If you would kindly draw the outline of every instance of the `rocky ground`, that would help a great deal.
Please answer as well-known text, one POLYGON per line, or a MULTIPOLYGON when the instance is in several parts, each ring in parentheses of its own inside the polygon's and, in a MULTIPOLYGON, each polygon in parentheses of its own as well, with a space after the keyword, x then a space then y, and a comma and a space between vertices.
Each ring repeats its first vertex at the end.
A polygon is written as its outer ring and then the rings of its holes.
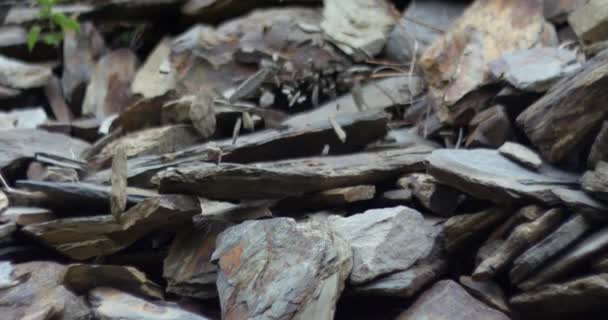
POLYGON ((305 0, 115 0, 63 1, 53 9, 79 20, 79 31, 66 31, 60 47, 38 43, 30 53, 27 47, 27 29, 40 21, 34 1, 1 0, 0 7, 0 313, 2 319, 109 319, 113 320, 168 319, 328 319, 469 320, 604 319, 608 318, 608 121, 608 0, 477 0, 473 1, 305 0))

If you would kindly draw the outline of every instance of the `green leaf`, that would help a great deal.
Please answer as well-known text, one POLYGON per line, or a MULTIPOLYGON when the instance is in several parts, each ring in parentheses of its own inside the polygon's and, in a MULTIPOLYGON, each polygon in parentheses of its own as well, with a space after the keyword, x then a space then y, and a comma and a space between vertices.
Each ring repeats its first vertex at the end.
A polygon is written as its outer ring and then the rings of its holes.
POLYGON ((35 46, 37 42, 40 35, 41 29, 42 28, 38 25, 33 25, 30 29, 27 38, 27 42, 28 50, 31 52, 35 46))
POLYGON ((65 31, 70 30, 75 31, 79 31, 79 26, 78 22, 62 13, 53 13, 52 16, 54 22, 58 25, 65 31))
POLYGON ((45 34, 42 40, 43 40, 43 42, 49 45, 56 46, 58 46, 61 42, 63 38, 63 34, 59 32, 54 32, 56 33, 51 33, 45 34))

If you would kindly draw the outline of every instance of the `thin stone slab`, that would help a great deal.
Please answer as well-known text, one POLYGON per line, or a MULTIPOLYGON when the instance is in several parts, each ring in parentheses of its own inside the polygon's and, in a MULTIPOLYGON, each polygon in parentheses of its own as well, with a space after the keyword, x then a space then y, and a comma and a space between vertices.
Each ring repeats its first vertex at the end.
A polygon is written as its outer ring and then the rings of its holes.
POLYGON ((585 173, 581 180, 582 186, 584 190, 592 195, 597 198, 604 201, 608 201, 608 162, 602 162, 599 162, 594 171, 589 171, 585 173))
POLYGON ((536 200, 550 205, 559 203, 560 199, 554 195, 552 191, 571 185, 578 185, 578 176, 557 169, 547 165, 543 166, 537 171, 531 171, 513 162, 499 154, 496 150, 483 149, 467 150, 440 149, 433 152, 426 160, 429 173, 443 183, 479 198, 501 203, 510 202, 521 202, 527 200, 536 200))
POLYGON ((507 142, 501 146, 498 150, 500 154, 526 167, 534 170, 538 170, 542 166, 543 162, 541 158, 532 150, 520 144, 511 142, 507 142))

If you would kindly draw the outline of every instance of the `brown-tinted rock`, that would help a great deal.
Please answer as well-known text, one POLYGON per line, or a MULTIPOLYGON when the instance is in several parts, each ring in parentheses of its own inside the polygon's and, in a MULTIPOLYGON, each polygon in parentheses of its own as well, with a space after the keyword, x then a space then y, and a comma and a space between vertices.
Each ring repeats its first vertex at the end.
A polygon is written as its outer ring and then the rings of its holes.
POLYGON ((566 22, 568 14, 586 4, 590 0, 561 0, 557 1, 549 0, 544 0, 544 14, 547 19, 553 22, 557 22, 559 23, 566 22))
POLYGON ((568 15, 568 21, 578 36, 583 42, 592 43, 608 39, 608 8, 605 0, 589 0, 587 3, 579 7, 568 15))
POLYGON ((578 318, 584 315, 585 319, 587 314, 592 314, 599 315, 606 311, 606 307, 605 302, 608 297, 608 274, 600 274, 587 276, 568 281, 563 283, 546 285, 532 291, 519 294, 512 297, 510 301, 513 308, 519 311, 531 319, 545 317, 557 317, 559 318, 570 317, 578 318))
POLYGON ((170 67, 170 62, 169 57, 171 50, 171 39, 165 38, 158 43, 158 44, 137 72, 132 84, 131 89, 134 94, 140 94, 146 98, 151 98, 162 95, 175 88, 175 77, 170 67))
POLYGON ((487 306, 470 295, 459 285, 455 282, 450 280, 445 280, 437 283, 431 288, 421 295, 412 306, 397 318, 399 320, 416 320, 431 319, 438 320, 442 319, 459 320, 484 319, 489 320, 507 320, 510 318, 498 311, 487 306))
POLYGON ((513 139, 514 133, 511 122, 504 107, 500 105, 496 105, 479 113, 470 121, 469 125, 472 131, 466 141, 465 145, 470 148, 488 147, 497 148, 509 140, 513 139))
POLYGON ((92 257, 108 255, 120 251, 146 235, 157 230, 175 230, 191 222, 192 217, 200 212, 201 208, 197 199, 185 196, 175 195, 169 195, 160 197, 147 199, 123 213, 120 224, 110 215, 61 219, 44 223, 26 226, 23 231, 33 237, 38 239, 69 257, 76 260, 84 260, 92 257))
POLYGON ((594 169, 600 161, 604 161, 608 162, 608 121, 604 121, 602 125, 601 129, 595 139, 590 152, 589 157, 587 163, 589 169, 594 169))
POLYGON ((446 241, 445 239, 446 250, 450 253, 464 249, 468 245, 475 241, 480 239, 484 234, 489 233, 491 229, 499 224, 506 219, 512 210, 505 208, 495 208, 476 213, 457 215, 447 220, 444 225, 446 241))
POLYGON ((62 286, 62 279, 67 267, 53 262, 32 262, 13 265, 11 277, 15 282, 10 286, 0 288, 0 312, 4 318, 9 319, 39 319, 49 319, 43 315, 50 315, 52 319, 70 320, 75 319, 87 319, 91 317, 90 311, 85 301, 62 286))
POLYGON ((113 217, 118 221, 120 221, 120 216, 127 206, 127 156, 125 148, 121 145, 118 145, 114 150, 114 154, 112 160, 111 194, 110 195, 110 207, 113 217))
POLYGON ((450 107, 468 93, 492 81, 490 77, 487 63, 500 57, 505 53, 520 49, 526 49, 540 43, 545 20, 543 16, 543 6, 541 0, 522 0, 505 2, 501 0, 475 1, 441 38, 437 39, 424 53, 420 60, 420 64, 433 88, 437 90, 436 95, 440 101, 440 119, 450 122, 450 107))
POLYGON ((320 209, 332 207, 338 207, 345 206, 359 202, 373 199, 376 192, 376 187, 372 185, 360 185, 357 186, 338 188, 326 190, 305 195, 295 198, 287 198, 279 202, 276 206, 282 209, 287 209, 291 208, 298 209, 320 209))
POLYGON ((447 217, 452 216, 456 211, 460 201, 461 193, 453 188, 438 183, 431 175, 416 173, 401 177, 397 183, 403 188, 411 190, 413 195, 423 207, 440 216, 447 217))
POLYGON ((485 149, 465 150, 440 149, 433 152, 427 159, 428 172, 442 183, 479 198, 486 199, 497 202, 520 202, 526 199, 533 199, 548 204, 557 204, 562 200, 554 194, 554 191, 563 189, 564 185, 576 185, 578 179, 576 175, 568 173, 547 165, 542 166, 538 171, 531 171, 519 165, 500 155, 498 151, 485 149))
POLYGON ((313 220, 299 224, 288 218, 276 218, 271 220, 257 221, 248 221, 228 229, 219 235, 212 259, 218 261, 219 271, 217 283, 222 309, 222 319, 266 318, 299 319, 333 319, 336 303, 352 268, 351 253, 348 243, 328 228, 326 221, 313 220))
POLYGON ((153 180, 159 183, 161 193, 176 193, 195 194, 205 197, 223 199, 273 199, 289 196, 296 196, 311 192, 362 184, 374 184, 389 180, 396 175, 421 170, 423 160, 430 150, 426 147, 414 147, 414 148, 391 150, 330 157, 305 158, 245 165, 228 163, 214 164, 209 163, 185 164, 160 172, 153 180))
POLYGON ((519 283, 522 281, 534 271, 538 269, 545 263, 562 252, 578 240, 591 229, 592 224, 588 222, 586 218, 581 215, 576 215, 562 225, 538 243, 519 256, 513 263, 513 267, 510 272, 510 278, 513 283, 519 283))
POLYGON ((518 124, 524 131, 532 142, 540 151, 546 159, 552 162, 558 162, 563 161, 582 144, 589 135, 599 129, 602 123, 608 116, 608 111, 603 106, 608 97, 608 92, 602 90, 608 83, 608 52, 604 52, 591 59, 577 72, 568 76, 554 86, 540 99, 522 113, 517 119, 518 124))
POLYGON ((97 287, 108 287, 117 289, 137 295, 154 299, 162 299, 163 295, 161 287, 148 279, 145 274, 133 267, 110 265, 99 265, 73 264, 68 266, 63 279, 63 285, 70 290, 78 294, 85 294, 97 287))
POLYGON ((125 109, 133 102, 133 98, 131 90, 131 83, 135 75, 137 69, 138 61, 134 53, 127 49, 119 49, 103 55, 97 63, 95 70, 87 87, 82 109, 83 114, 88 114, 93 115, 99 119, 103 119, 111 115, 119 113, 125 109))
POLYGON ((56 219, 50 210, 42 208, 28 207, 10 207, 2 212, 0 216, 0 221, 5 222, 11 221, 15 223, 20 226, 24 226, 32 224, 36 224, 50 221, 56 219))
POLYGON ((89 298, 95 316, 100 319, 113 320, 137 320, 141 319, 152 320, 169 320, 173 319, 188 320, 210 320, 210 318, 195 314, 185 310, 173 303, 155 302, 150 302, 115 289, 101 287, 90 291, 89 298))
POLYGON ((67 122, 71 121, 73 117, 73 113, 69 107, 66 103, 62 89, 60 80, 56 76, 52 76, 49 80, 47 84, 44 88, 44 92, 55 117, 58 121, 67 122))

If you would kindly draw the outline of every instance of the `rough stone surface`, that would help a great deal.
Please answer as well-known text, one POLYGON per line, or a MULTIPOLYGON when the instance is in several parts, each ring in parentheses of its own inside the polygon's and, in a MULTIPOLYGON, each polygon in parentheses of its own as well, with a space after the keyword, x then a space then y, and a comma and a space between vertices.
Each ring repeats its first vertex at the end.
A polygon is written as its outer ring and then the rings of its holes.
POLYGON ((473 148, 488 147, 497 148, 506 142, 506 141, 514 139, 514 131, 510 120, 504 106, 497 105, 480 112, 473 117, 469 123, 471 132, 464 145, 469 148, 473 148))
POLYGON ((509 320, 509 317, 498 311, 487 306, 483 303, 477 300, 467 293, 466 290, 455 282, 450 280, 445 280, 436 283, 434 286, 421 295, 411 307, 397 318, 397 320, 423 320, 427 319, 440 320, 469 320, 473 319, 496 320, 509 320))
POLYGON ((520 144, 511 142, 507 142, 501 146, 498 150, 500 154, 522 165, 531 169, 538 170, 542 166, 543 162, 541 158, 532 150, 520 144))
POLYGON ((0 55, 0 85, 15 89, 29 89, 33 88, 44 87, 52 76, 52 69, 47 66, 30 64, 0 55))
POLYGON ((589 0, 586 4, 581 6, 568 15, 568 21, 580 39, 587 43, 593 43, 608 39, 608 3, 604 0, 589 0))
POLYGON ((600 130, 592 146, 587 163, 589 169, 594 169, 599 162, 602 161, 608 162, 608 121, 604 121, 600 130))
POLYGON ((348 243, 332 231, 323 219, 297 224, 294 219, 284 218, 260 221, 248 221, 228 229, 219 235, 212 259, 219 263, 219 273, 217 283, 222 310, 222 319, 333 319, 336 303, 352 268, 351 252, 348 243))
POLYGON ((581 181, 583 189, 597 198, 604 201, 608 201, 608 162, 600 162, 596 167, 595 171, 589 171, 584 174, 581 181))
POLYGON ((414 264, 420 259, 426 257, 432 248, 431 230, 425 225, 423 216, 418 212, 407 207, 399 206, 399 207, 369 210, 363 213, 344 218, 340 217, 334 217, 330 219, 331 224, 338 234, 349 242, 353 251, 353 268, 349 281, 354 284, 362 284, 383 275, 405 270, 414 264))

